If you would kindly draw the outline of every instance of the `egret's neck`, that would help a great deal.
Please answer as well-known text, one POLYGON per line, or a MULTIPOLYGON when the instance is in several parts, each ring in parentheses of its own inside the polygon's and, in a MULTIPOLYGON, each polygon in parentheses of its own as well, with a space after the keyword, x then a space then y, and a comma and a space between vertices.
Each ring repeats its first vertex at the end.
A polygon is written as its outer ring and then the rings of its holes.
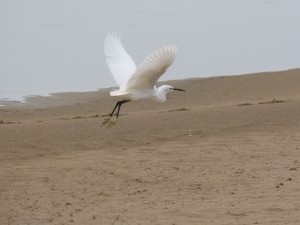
POLYGON ((165 88, 162 86, 157 88, 155 87, 154 91, 155 89, 154 100, 155 100, 159 102, 165 102, 166 100, 166 93, 167 93, 165 88))

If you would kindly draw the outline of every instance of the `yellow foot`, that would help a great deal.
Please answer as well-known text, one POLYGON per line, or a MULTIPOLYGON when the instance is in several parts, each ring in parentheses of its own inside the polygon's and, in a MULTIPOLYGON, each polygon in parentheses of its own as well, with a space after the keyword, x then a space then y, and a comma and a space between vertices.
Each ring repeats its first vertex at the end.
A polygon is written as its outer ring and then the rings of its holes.
POLYGON ((110 120, 112 118, 108 117, 110 118, 105 118, 102 124, 103 125, 107 124, 110 120))
POLYGON ((102 126, 107 125, 108 129, 109 128, 116 124, 117 120, 117 118, 115 117, 112 117, 104 119, 104 122, 103 120, 102 126))
POLYGON ((107 125, 108 128, 110 128, 116 124, 117 120, 117 118, 115 117, 110 119, 108 124, 107 125))

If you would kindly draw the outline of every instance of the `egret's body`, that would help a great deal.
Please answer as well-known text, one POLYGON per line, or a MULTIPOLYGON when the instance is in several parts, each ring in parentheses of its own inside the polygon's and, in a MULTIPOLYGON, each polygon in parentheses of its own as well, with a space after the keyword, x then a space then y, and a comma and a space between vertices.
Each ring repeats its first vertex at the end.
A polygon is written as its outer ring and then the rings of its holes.
POLYGON ((132 100, 136 101, 144 99, 151 99, 158 102, 162 102, 166 101, 166 95, 168 92, 176 90, 181 91, 184 90, 167 85, 163 85, 157 88, 155 85, 160 77, 174 61, 176 56, 177 47, 173 46, 165 46, 151 53, 138 68, 131 57, 125 50, 121 42, 119 35, 115 34, 108 34, 105 39, 104 46, 104 50, 108 67, 120 89, 109 92, 111 96, 115 96, 123 100, 118 101, 109 118, 105 120, 103 124, 110 122, 110 124, 115 124, 120 112, 121 105, 132 100), (117 109, 115 120, 111 120, 116 109, 117 109))

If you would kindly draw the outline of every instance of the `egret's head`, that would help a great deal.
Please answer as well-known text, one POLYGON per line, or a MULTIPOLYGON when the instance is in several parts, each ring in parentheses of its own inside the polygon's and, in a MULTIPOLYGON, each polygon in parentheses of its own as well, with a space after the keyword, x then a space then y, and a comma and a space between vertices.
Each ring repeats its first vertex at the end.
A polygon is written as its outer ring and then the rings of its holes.
POLYGON ((161 102, 167 101, 166 100, 166 94, 173 91, 185 91, 185 90, 177 88, 167 85, 163 85, 159 87, 157 91, 155 96, 156 96, 158 101, 161 102))

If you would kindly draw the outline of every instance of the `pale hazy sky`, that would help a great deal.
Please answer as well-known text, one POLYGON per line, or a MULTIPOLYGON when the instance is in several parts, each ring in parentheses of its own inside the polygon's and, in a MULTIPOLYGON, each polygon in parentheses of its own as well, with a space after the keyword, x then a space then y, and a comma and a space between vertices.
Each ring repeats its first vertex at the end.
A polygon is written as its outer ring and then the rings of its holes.
POLYGON ((21 95, 32 94, 46 94, 50 92, 67 91, 86 91, 116 85, 105 64, 103 53, 103 42, 105 34, 110 31, 118 31, 122 33, 123 44, 138 65, 153 50, 167 44, 174 44, 179 46, 178 56, 175 62, 163 79, 180 79, 188 77, 203 77, 215 75, 229 75, 274 70, 282 70, 291 68, 300 67, 300 0, 187 0, 183 1, 165 0, 49 0, 0 0, 0 99, 7 97, 17 98, 21 95))

